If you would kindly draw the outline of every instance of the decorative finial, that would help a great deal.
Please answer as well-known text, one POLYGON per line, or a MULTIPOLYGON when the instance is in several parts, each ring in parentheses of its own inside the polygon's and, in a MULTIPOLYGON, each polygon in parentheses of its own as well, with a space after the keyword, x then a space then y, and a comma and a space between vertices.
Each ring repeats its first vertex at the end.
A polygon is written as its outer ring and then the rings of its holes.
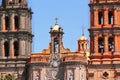
POLYGON ((54 19, 56 20, 56 24, 54 25, 58 25, 58 18, 54 19))
POLYGON ((82 26, 82 36, 84 36, 84 26, 82 26))

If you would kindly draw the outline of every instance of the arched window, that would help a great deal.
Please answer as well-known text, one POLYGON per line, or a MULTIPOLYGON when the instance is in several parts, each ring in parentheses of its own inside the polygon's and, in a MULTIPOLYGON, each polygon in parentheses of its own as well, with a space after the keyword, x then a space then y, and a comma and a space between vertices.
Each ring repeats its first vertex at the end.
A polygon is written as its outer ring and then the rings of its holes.
POLYGON ((99 24, 103 24, 103 13, 101 12, 98 13, 99 24))
POLYGON ((4 48, 5 56, 8 57, 9 55, 9 42, 7 41, 5 42, 4 43, 4 48))
POLYGON ((108 43, 109 51, 112 51, 113 53, 114 49, 114 40, 111 36, 108 40, 108 43))
POLYGON ((84 49, 84 43, 82 43, 82 49, 84 49))
POLYGON ((15 29, 18 30, 19 28, 19 20, 18 16, 16 16, 14 17, 15 23, 15 29))
POLYGON ((19 0, 19 2, 20 4, 22 0, 19 0))
POLYGON ((109 24, 113 24, 113 14, 111 10, 108 14, 108 18, 109 24))
POLYGON ((98 51, 99 53, 103 53, 104 51, 104 42, 103 38, 99 38, 98 41, 98 51))
POLYGON ((5 16, 5 30, 9 30, 10 25, 9 24, 9 17, 7 16, 5 16))
POLYGON ((15 41, 14 44, 14 56, 18 56, 19 54, 19 45, 18 41, 15 41))

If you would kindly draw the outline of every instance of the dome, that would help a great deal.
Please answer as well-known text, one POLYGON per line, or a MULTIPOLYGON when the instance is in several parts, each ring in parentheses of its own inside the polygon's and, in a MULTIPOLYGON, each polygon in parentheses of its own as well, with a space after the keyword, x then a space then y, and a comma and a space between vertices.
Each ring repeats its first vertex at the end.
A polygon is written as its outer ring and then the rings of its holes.
POLYGON ((87 38, 85 36, 81 36, 79 40, 87 40, 87 38))
POLYGON ((58 31, 59 30, 59 26, 60 25, 56 24, 55 25, 53 28, 53 30, 58 31))

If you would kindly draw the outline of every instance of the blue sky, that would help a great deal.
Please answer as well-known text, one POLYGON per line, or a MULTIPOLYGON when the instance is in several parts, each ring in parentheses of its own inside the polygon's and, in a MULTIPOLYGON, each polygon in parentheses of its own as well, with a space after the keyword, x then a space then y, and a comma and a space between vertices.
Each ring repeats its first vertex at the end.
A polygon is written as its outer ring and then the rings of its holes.
POLYGON ((88 7, 89 0, 29 0, 29 7, 31 7, 33 12, 34 12, 32 20, 32 28, 34 36, 33 41, 33 52, 38 53, 42 52, 43 49, 47 49, 50 41, 50 33, 49 35, 50 27, 53 26, 54 26, 56 17, 60 19, 59 20, 58 22, 60 26, 62 26, 64 33, 65 33, 63 37, 64 47, 66 48, 70 48, 72 52, 73 51, 77 51, 78 46, 77 44, 77 40, 81 37, 82 33, 82 28, 80 27, 84 26, 85 30, 84 31, 86 37, 89 38, 89 34, 88 30, 90 21, 89 18, 89 5, 88 7))

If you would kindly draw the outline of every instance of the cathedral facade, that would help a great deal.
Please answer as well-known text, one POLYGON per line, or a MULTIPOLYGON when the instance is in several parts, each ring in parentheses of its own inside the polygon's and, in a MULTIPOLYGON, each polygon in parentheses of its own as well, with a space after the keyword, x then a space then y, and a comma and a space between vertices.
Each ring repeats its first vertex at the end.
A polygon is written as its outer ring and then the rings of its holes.
POLYGON ((2 4, 0 7, 0 80, 120 80, 120 1, 118 0, 90 0, 89 6, 90 8, 90 26, 89 30, 90 34, 90 41, 85 37, 84 38, 84 33, 78 40, 78 50, 74 52, 71 52, 69 48, 64 48, 64 44, 62 40, 63 38, 64 33, 62 27, 59 26, 57 17, 56 20, 55 25, 51 28, 50 29, 50 36, 51 40, 49 44, 48 45, 48 49, 44 49, 41 53, 32 53, 32 38, 33 38, 31 22, 32 18, 32 13, 31 9, 28 8, 28 0, 2 0, 2 4), (90 42, 90 52, 88 46, 89 42, 90 42))

